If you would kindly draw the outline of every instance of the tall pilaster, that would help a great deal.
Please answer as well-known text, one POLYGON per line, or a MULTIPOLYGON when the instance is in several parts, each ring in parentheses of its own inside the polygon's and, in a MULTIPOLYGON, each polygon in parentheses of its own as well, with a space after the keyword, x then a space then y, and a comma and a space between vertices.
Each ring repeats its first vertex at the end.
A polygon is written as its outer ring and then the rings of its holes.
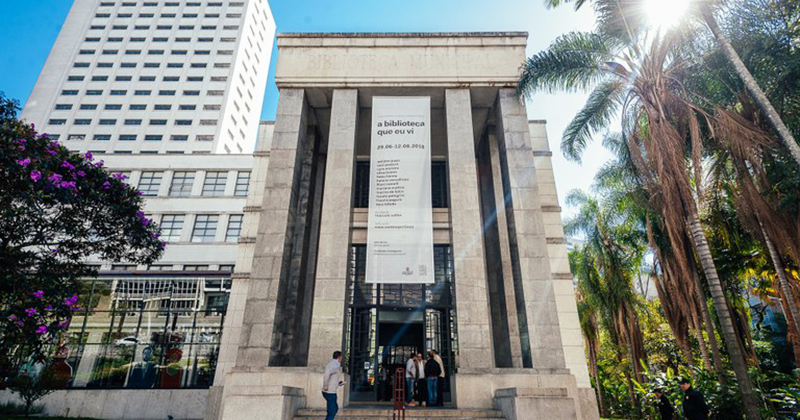
POLYGON ((457 359, 459 368, 494 368, 494 362, 487 282, 483 248, 481 206, 479 195, 478 177, 475 154, 471 101, 469 89, 447 89, 445 95, 448 161, 448 177, 450 184, 451 239, 454 264, 454 274, 457 311, 459 355, 457 359))
POLYGON ((304 90, 300 89, 282 89, 279 98, 274 132, 264 188, 264 195, 248 291, 235 370, 246 370, 264 367, 270 358, 274 319, 276 314, 276 305, 281 277, 287 275, 291 260, 290 251, 294 232, 296 204, 299 195, 297 180, 300 176, 300 162, 306 142, 307 108, 304 90))
POLYGON ((352 191, 355 160, 355 148, 358 114, 358 91, 353 89, 334 89, 333 94, 326 164, 318 254, 308 361, 308 366, 323 366, 330 358, 333 351, 341 349, 345 310, 346 289, 349 261, 352 191))
POLYGON ((512 261, 517 289, 517 300, 523 299, 533 368, 544 369, 565 369, 565 362, 547 246, 533 154, 525 106, 518 97, 514 89, 500 89, 497 102, 497 128, 506 212, 512 261))

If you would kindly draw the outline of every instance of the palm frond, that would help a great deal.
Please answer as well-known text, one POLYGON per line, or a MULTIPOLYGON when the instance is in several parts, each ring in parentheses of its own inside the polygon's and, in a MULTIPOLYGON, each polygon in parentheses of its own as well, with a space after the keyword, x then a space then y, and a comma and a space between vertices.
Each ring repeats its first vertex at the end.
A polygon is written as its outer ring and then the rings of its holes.
POLYGON ((623 82, 619 80, 611 80, 601 84, 590 94, 585 105, 576 115, 565 130, 562 137, 561 148, 566 158, 579 162, 586 146, 596 132, 601 129, 607 127, 613 117, 620 108, 625 91, 623 82))
POLYGON ((527 96, 537 91, 545 90, 552 93, 558 91, 573 91, 587 89, 604 79, 608 70, 606 63, 614 60, 613 51, 602 36, 593 33, 579 32, 572 32, 557 38, 548 49, 529 58, 523 63, 518 92, 521 95, 527 96))

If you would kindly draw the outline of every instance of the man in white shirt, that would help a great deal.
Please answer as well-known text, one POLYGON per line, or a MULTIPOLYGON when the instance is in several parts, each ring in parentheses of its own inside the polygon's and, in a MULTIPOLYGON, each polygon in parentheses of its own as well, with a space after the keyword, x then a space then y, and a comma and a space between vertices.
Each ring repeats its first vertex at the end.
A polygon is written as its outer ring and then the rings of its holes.
POLYGON ((322 394, 326 401, 327 405, 327 413, 326 420, 334 420, 338 411, 337 394, 337 389, 345 383, 341 379, 342 371, 341 367, 342 357, 342 353, 339 351, 335 351, 330 362, 326 365, 323 378, 322 394))
POLYGON ((413 400, 416 387, 418 381, 424 378, 423 364, 415 353, 408 361, 406 364, 406 404, 410 406, 416 406, 417 404, 413 400))

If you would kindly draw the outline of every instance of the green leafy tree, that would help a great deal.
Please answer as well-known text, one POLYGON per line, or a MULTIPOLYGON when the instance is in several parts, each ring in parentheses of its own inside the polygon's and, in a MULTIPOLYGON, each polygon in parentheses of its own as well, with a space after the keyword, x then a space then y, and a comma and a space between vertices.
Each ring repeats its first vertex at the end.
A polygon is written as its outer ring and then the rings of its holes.
POLYGON ((159 238, 159 227, 142 213, 143 201, 136 189, 125 183, 125 176, 119 173, 111 174, 89 153, 82 155, 73 153, 44 134, 37 134, 33 127, 15 119, 17 104, 0 94, 0 227, 0 348, 0 372, 7 374, 23 354, 37 361, 44 361, 68 325, 74 312, 78 310, 78 278, 96 276, 96 271, 85 263, 88 257, 97 256, 105 260, 149 264, 161 257, 165 244, 159 238))

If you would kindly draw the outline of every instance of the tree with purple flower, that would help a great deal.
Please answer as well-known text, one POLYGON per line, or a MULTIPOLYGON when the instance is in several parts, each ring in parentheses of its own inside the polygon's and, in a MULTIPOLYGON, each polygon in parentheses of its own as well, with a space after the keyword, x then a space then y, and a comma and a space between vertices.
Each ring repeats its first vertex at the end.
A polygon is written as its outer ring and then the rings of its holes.
POLYGON ((0 282, 0 375, 0 384, 13 368, 12 361, 18 360, 22 348, 36 361, 45 361, 52 353, 74 315, 82 310, 79 279, 97 276, 96 270, 84 263, 91 255, 109 261, 125 261, 140 264, 151 264, 162 255, 164 244, 158 238, 159 227, 142 214, 143 200, 136 189, 126 183, 123 174, 109 174, 102 161, 94 162, 91 153, 83 155, 74 154, 45 134, 37 134, 32 126, 16 119, 18 105, 0 94, 0 184, 0 282))

